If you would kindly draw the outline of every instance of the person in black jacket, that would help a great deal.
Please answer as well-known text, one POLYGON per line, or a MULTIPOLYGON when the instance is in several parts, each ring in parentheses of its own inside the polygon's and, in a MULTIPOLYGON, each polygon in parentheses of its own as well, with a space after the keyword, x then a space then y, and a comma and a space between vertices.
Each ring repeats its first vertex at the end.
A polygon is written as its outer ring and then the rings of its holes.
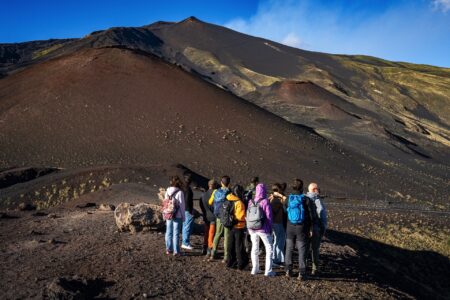
POLYGON ((205 255, 207 260, 210 257, 213 245, 213 241, 215 234, 215 228, 216 216, 214 215, 213 208, 208 202, 212 194, 218 187, 218 183, 212 178, 208 183, 208 189, 203 195, 200 202, 200 207, 202 211, 203 219, 205 225, 204 228, 204 235, 203 250, 202 254, 205 255))
POLYGON ((184 178, 185 183, 184 187, 185 205, 185 221, 183 222, 182 233, 182 243, 181 248, 189 250, 194 250, 190 243, 190 237, 192 230, 194 218, 193 213, 193 192, 190 186, 192 179, 190 174, 186 174, 184 178))
POLYGON ((285 264, 286 276, 293 277, 292 268, 293 266, 292 261, 293 248, 295 243, 297 250, 298 248, 299 273, 298 277, 300 281, 306 278, 306 264, 307 250, 309 247, 309 243, 312 233, 312 226, 317 220, 311 208, 310 199, 303 194, 303 181, 300 179, 294 179, 293 186, 293 192, 287 197, 275 192, 273 196, 282 197, 285 201, 288 213, 286 233, 286 243, 285 264), (296 196, 298 196, 302 199, 301 203, 304 213, 304 219, 299 223, 294 220, 290 220, 289 213, 290 202, 295 201, 296 196))

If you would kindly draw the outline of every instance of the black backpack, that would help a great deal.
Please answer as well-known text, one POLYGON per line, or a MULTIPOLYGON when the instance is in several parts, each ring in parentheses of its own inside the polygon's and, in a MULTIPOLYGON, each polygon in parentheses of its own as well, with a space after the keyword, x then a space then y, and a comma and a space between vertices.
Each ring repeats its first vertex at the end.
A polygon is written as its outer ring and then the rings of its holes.
POLYGON ((221 222, 223 226, 228 228, 232 228, 235 223, 234 212, 234 202, 227 200, 226 200, 221 204, 222 208, 221 206, 219 217, 221 222))

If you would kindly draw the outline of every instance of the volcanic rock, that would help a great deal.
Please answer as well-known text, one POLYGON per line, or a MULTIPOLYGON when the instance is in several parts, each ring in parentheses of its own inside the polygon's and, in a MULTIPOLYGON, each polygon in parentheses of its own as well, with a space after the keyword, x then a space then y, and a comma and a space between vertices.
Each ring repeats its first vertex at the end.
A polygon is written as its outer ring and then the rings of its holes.
POLYGON ((22 211, 27 211, 36 210, 36 206, 32 204, 28 203, 20 203, 18 207, 19 210, 22 211))
POLYGON ((98 208, 99 210, 104 211, 113 211, 115 210, 115 206, 114 205, 102 203, 98 208))
POLYGON ((122 203, 117 206, 114 212, 116 223, 120 231, 129 231, 135 233, 154 226, 160 226, 163 222, 162 216, 159 212, 159 206, 145 203, 140 203, 136 205, 132 205, 128 203, 122 203))

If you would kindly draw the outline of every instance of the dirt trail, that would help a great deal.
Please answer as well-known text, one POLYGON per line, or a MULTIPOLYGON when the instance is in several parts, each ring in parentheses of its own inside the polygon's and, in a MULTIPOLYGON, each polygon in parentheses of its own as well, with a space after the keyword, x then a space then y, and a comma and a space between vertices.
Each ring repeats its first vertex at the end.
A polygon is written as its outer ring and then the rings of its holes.
MULTIPOLYGON (((282 269, 276 269, 278 277, 251 276, 249 271, 227 270, 221 262, 204 262, 200 252, 202 240, 200 224, 196 224, 193 240, 194 250, 179 258, 167 257, 164 252, 164 236, 162 232, 153 231, 134 234, 117 232, 112 212, 100 211, 94 207, 82 208, 76 207, 88 202, 117 204, 123 201, 143 201, 154 202, 154 190, 131 184, 122 184, 108 189, 87 195, 65 205, 38 212, 7 212, 12 218, 0 218, 0 257, 1 263, 0 288, 3 292, 2 298, 8 299, 43 298, 56 283, 65 287, 67 293, 79 290, 87 297, 134 299, 149 298, 176 298, 231 299, 244 298, 297 299, 303 296, 317 299, 368 298, 424 298, 427 293, 433 298, 444 297, 448 291, 443 282, 445 278, 433 283, 434 277, 417 284, 414 272, 401 270, 401 279, 396 275, 396 271, 385 262, 387 253, 397 257, 398 262, 412 258, 407 251, 365 239, 340 231, 330 230, 323 246, 322 275, 301 283, 294 279, 284 277, 282 269)), ((449 266, 448 258, 424 256, 427 264, 440 263, 444 267, 449 266)), ((333 218, 345 220, 339 210, 332 210, 333 218)), ((429 269, 425 269, 423 276, 430 276, 429 269)))

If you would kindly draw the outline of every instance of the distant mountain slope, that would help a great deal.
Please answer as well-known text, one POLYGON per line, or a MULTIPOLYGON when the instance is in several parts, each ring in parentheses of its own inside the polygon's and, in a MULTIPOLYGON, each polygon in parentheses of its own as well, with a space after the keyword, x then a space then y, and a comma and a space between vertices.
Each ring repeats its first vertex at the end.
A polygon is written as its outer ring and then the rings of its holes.
POLYGON ((154 162, 162 158, 170 162, 181 162, 208 176, 220 170, 230 172, 238 167, 243 177, 258 173, 280 179, 293 176, 306 169, 306 178, 319 178, 336 190, 356 184, 358 192, 370 190, 379 195, 400 190, 403 196, 411 191, 439 198, 448 193, 449 149, 450 69, 391 62, 371 57, 334 55, 300 50, 263 39, 246 35, 192 18, 177 23, 160 22, 137 28, 118 27, 92 33, 80 39, 0 45, 1 53, 11 53, 10 49, 23 49, 19 58, 0 60, 0 70, 10 75, 0 80, 0 141, 7 151, 0 154, 1 165, 7 167, 32 163, 71 166, 122 163, 126 164, 154 162), (242 105, 242 101, 199 81, 177 88, 178 84, 194 80, 170 65, 147 62, 156 60, 152 54, 277 115, 299 126, 290 127, 269 113, 252 105, 242 105), (217 157, 207 153, 222 153, 216 145, 230 142, 232 152, 225 151, 226 162, 217 166, 217 157), (320 135, 320 151, 301 127, 320 135), (180 150, 169 152, 172 137, 181 138, 180 150), (225 116, 215 110, 223 110, 231 97, 236 108, 226 108, 225 116), (339 153, 346 153, 353 158, 339 162, 339 153), (251 121, 255 113, 260 115, 257 123, 251 121), (233 126, 243 126, 244 136, 233 126), (121 52, 115 48, 129 49, 134 52, 121 52), (293 140, 300 140, 301 144, 288 145, 293 140), (187 124, 174 122, 182 117, 187 124), (98 53, 91 48, 105 48, 98 53), (172 111, 179 112, 169 119, 172 111), (234 147, 245 140, 242 147, 234 147), (121 108, 114 111, 115 103, 121 108), (167 73, 170 68, 178 71, 167 73))
POLYGON ((274 180, 287 180, 296 176, 301 176, 308 180, 316 178, 326 183, 330 190, 338 191, 358 178, 362 180, 367 176, 359 162, 342 153, 340 148, 282 119, 217 88, 157 58, 122 49, 82 49, 73 54, 33 66, 0 81, 0 167, 5 168, 11 166, 47 165, 68 168, 103 165, 138 165, 183 163, 208 176, 233 175, 234 180, 246 181, 255 174, 274 180))
MULTIPOLYGON (((439 163, 446 163, 450 150, 450 69, 394 62, 366 56, 333 55, 296 49, 267 40, 246 35, 215 25, 206 23, 192 17, 178 23, 160 22, 137 28, 118 27, 94 32, 79 40, 52 41, 44 50, 40 44, 24 58, 39 61, 66 54, 82 48, 119 46, 155 54, 192 72, 200 74, 203 78, 293 122, 311 127, 324 136, 380 160, 404 163, 414 162, 418 158, 430 158, 439 163), (313 108, 303 104, 297 93, 286 90, 281 94, 275 95, 272 90, 283 81, 310 82, 334 95, 343 105, 336 104, 313 108), (359 116, 358 120, 343 124, 329 117, 335 112, 340 115, 359 116)), ((0 70, 5 70, 5 63, 1 63, 0 70)), ((312 95, 320 101, 320 94, 312 95)))

